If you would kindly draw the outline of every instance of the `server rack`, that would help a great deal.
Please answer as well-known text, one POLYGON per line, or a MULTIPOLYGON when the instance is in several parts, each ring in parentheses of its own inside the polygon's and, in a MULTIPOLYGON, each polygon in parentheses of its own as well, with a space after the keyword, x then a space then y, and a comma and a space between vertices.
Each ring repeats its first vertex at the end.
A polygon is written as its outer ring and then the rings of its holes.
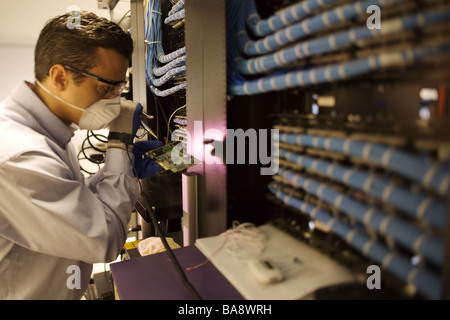
MULTIPOLYGON (((412 65, 403 65, 385 69, 342 81, 301 86, 248 96, 230 93, 227 81, 227 22, 227 0, 215 1, 186 1, 185 35, 187 75, 186 103, 187 129, 191 138, 188 142, 195 157, 204 160, 202 164, 191 167, 188 171, 198 175, 198 237, 217 235, 230 227, 233 220, 254 222, 258 224, 270 222, 345 264, 359 273, 364 273, 367 263, 374 263, 373 259, 352 248, 351 243, 331 232, 330 226, 310 228, 311 218, 295 210, 286 198, 281 200, 267 189, 274 177, 260 175, 262 165, 238 164, 228 165, 219 161, 206 164, 219 148, 214 147, 226 145, 227 129, 279 129, 282 134, 301 133, 311 133, 319 137, 324 134, 336 133, 338 137, 363 137, 375 143, 400 144, 406 151, 425 151, 438 159, 445 156, 449 142, 448 128, 449 118, 449 93, 450 83, 448 58, 442 58, 412 65), (420 91, 424 88, 436 88, 440 99, 431 101, 420 101, 420 91), (422 103, 430 113, 428 120, 423 121, 417 116, 422 103), (321 114, 315 116, 318 107, 321 114)), ((450 258, 449 222, 446 218, 447 227, 437 232, 445 247, 440 267, 431 266, 439 274, 441 289, 433 298, 449 298, 450 258)), ((423 298, 420 292, 399 280, 395 274, 386 271, 383 276, 389 288, 393 289, 394 297, 423 298)), ((257 1, 258 11, 264 18, 299 1, 257 1)), ((333 211, 332 207, 307 190, 291 187, 291 192, 299 199, 310 201, 320 209, 333 211)), ((418 28, 404 34, 406 43, 414 43, 437 30, 425 31, 418 28)), ((443 3, 438 1, 421 1, 417 5, 407 1, 406 6, 396 10, 404 10, 404 15, 431 5, 439 5, 443 3)), ((445 216, 449 217, 448 194, 441 196, 447 207, 445 216)), ((350 59, 356 52, 350 50, 342 54, 343 59, 350 59)), ((357 165, 348 158, 336 159, 351 166, 357 165)), ((310 151, 309 155, 323 157, 324 152, 310 151)), ((387 239, 385 243, 387 247, 398 248, 387 239)), ((358 196, 353 190, 346 190, 347 195, 358 196)), ((286 175, 274 183, 282 183, 282 178, 293 177, 286 175)), ((353 1, 341 1, 340 4, 351 4, 353 1)), ((222 161, 227 157, 221 149, 222 161)), ((448 24, 444 24, 441 30, 447 30, 448 24)), ((404 41, 394 38, 386 41, 404 41)), ((299 151, 291 146, 290 151, 299 151)), ((349 219, 349 224, 354 224, 353 219, 349 219)), ((376 167, 369 170, 380 170, 376 167)))

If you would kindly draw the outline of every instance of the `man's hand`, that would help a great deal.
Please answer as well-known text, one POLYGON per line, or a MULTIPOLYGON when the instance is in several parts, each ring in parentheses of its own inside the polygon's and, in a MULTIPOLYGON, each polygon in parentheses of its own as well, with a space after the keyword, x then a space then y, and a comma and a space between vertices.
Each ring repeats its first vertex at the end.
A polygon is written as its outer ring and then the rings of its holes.
POLYGON ((128 100, 121 98, 121 110, 119 116, 109 124, 109 132, 110 130, 109 139, 110 140, 109 147, 127 147, 133 144, 133 140, 140 125, 141 121, 140 116, 142 112, 143 108, 141 104, 128 100))
POLYGON ((164 145, 161 141, 139 141, 134 144, 132 152, 134 154, 135 158, 134 166, 137 173, 138 178, 142 179, 153 175, 160 172, 165 170, 153 159, 149 158, 144 154, 151 150, 160 147, 164 145))
POLYGON ((138 103, 128 100, 122 98, 120 103, 121 109, 119 116, 115 119, 109 124, 109 132, 127 133, 133 136, 133 138, 139 126, 140 122, 140 115, 142 111, 143 107, 138 103), (137 126, 135 129, 135 121, 137 126))

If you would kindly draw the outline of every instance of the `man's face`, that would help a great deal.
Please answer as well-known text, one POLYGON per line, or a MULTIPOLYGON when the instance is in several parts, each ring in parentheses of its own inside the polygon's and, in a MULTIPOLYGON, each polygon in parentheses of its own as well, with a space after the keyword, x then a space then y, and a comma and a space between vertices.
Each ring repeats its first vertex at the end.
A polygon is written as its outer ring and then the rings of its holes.
MULTIPOLYGON (((85 109, 96 102, 102 99, 112 98, 112 96, 105 96, 105 93, 111 89, 112 85, 107 84, 95 79, 88 77, 84 77, 81 84, 75 84, 72 80, 66 94, 66 99, 78 107, 85 109)), ((111 49, 97 48, 97 65, 89 70, 82 70, 88 72, 91 74, 104 79, 116 82, 121 81, 125 81, 126 77, 126 73, 128 66, 128 60, 120 54, 111 49)))

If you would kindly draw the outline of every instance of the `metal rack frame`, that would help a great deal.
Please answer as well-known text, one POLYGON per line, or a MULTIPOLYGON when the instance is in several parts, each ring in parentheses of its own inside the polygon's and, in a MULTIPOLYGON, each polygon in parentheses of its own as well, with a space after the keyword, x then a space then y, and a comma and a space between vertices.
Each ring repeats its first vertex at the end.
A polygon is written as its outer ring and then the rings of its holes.
POLYGON ((226 230, 227 203, 226 198, 226 165, 218 163, 210 164, 205 163, 206 157, 210 157, 210 146, 206 147, 203 141, 219 137, 209 137, 208 132, 220 132, 224 138, 227 129, 226 114, 226 100, 227 96, 226 77, 226 13, 225 0, 212 1, 204 0, 186 1, 185 8, 186 12, 185 33, 187 76, 186 102, 187 106, 187 127, 190 137, 187 143, 195 158, 202 160, 202 164, 191 167, 189 171, 199 174, 199 197, 198 236, 203 237, 216 235, 226 230))

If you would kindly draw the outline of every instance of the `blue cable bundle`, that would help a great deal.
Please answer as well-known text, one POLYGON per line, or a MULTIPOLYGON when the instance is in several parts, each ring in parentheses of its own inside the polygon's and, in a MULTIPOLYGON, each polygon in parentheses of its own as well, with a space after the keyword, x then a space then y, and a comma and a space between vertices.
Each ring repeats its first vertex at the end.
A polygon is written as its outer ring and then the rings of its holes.
POLYGON ((245 17, 249 15, 248 9, 245 5, 245 1, 227 0, 226 3, 226 19, 227 25, 226 32, 227 54, 227 78, 228 86, 238 85, 242 85, 246 80, 246 78, 242 76, 235 66, 235 62, 241 55, 235 43, 236 24, 243 21, 241 20, 246 18, 245 17))
POLYGON ((342 238, 350 245, 368 257, 372 259, 382 267, 390 272, 399 279, 405 283, 414 285, 420 293, 429 299, 439 299, 441 295, 442 286, 440 277, 437 273, 424 266, 413 266, 408 258, 405 254, 389 248, 379 241, 368 236, 359 229, 351 226, 337 217, 323 210, 309 204, 282 191, 281 184, 273 182, 269 185, 269 190, 281 201, 287 205, 303 213, 307 214, 313 219, 319 221, 327 227, 332 232, 342 238))
POLYGON ((177 92, 186 88, 186 82, 179 84, 172 87, 164 90, 160 90, 157 88, 152 86, 151 88, 152 92, 158 96, 163 97, 165 97, 177 92))
POLYGON ((174 51, 174 52, 168 54, 164 54, 164 53, 161 49, 157 57, 159 62, 163 63, 167 63, 173 60, 183 56, 186 52, 186 48, 184 47, 183 47, 179 49, 174 51))
POLYGON ((306 37, 311 36, 325 30, 332 28, 340 23, 358 18, 363 13, 365 14, 367 8, 373 4, 381 8, 389 7, 400 2, 404 2, 406 0, 392 0, 388 1, 380 0, 366 0, 359 1, 328 10, 320 14, 312 16, 312 17, 288 26, 287 27, 261 39, 255 41, 251 40, 244 27, 236 32, 236 43, 241 52, 249 56, 265 54, 276 50, 288 44, 293 43, 306 37))
POLYGON ((324 8, 328 5, 338 2, 340 0, 307 0, 284 9, 265 20, 262 20, 256 9, 254 1, 250 1, 249 5, 251 12, 247 19, 247 24, 255 36, 265 36, 284 28, 296 22, 300 21, 304 18, 311 15, 315 11, 320 8, 324 8))
POLYGON ((181 10, 170 15, 166 18, 165 17, 164 23, 167 24, 171 24, 175 22, 177 22, 177 20, 180 20, 184 18, 185 16, 185 9, 181 9, 181 10))
POLYGON ((146 54, 146 78, 147 84, 151 90, 155 95, 164 97, 186 88, 186 83, 179 84, 164 90, 158 88, 169 81, 181 76, 184 76, 186 72, 185 59, 185 47, 165 55, 162 44, 162 24, 161 0, 150 0, 146 9, 145 22, 145 37, 147 45, 146 54), (166 63, 166 65, 161 65, 166 63))
POLYGON ((339 138, 323 135, 288 133, 282 132, 278 134, 279 150, 274 156, 279 158, 280 167, 274 181, 269 186, 269 190, 287 205, 325 224, 328 230, 336 234, 364 255, 376 261, 382 267, 407 284, 413 284, 426 297, 432 299, 441 299, 441 282, 439 270, 443 269, 445 254, 445 242, 443 238, 447 223, 448 210, 447 206, 450 175, 450 160, 430 160, 422 155, 409 152, 398 147, 360 140, 350 137, 339 138), (347 156, 342 163, 312 156, 308 151, 314 149, 347 156), (332 214, 321 207, 307 203, 310 195, 336 209, 332 214), (366 165, 370 167, 376 166, 385 170, 375 174, 362 168, 366 165), (422 261, 420 267, 414 266, 411 261, 412 257, 419 255, 422 261), (301 199, 292 196, 299 187, 307 194, 301 199), (365 194, 376 198, 378 202, 362 200, 365 194), (389 211, 381 210, 379 204, 391 204, 389 211), (301 152, 291 150, 295 146, 306 148, 301 152), (411 182, 417 184, 414 191, 408 187, 411 182), (392 180, 392 175, 398 175, 402 180, 396 179, 397 183, 392 180), (346 165, 350 161, 357 165, 346 165), (336 183, 341 184, 340 188, 336 188, 336 183), (358 199, 352 196, 358 193, 358 199), (385 245, 383 240, 390 245, 385 245))
POLYGON ((418 61, 444 54, 450 54, 450 42, 445 44, 435 43, 431 43, 423 47, 405 50, 392 51, 387 53, 382 53, 363 58, 353 59, 348 62, 338 63, 333 64, 322 67, 317 67, 306 70, 302 68, 298 68, 294 70, 287 70, 253 80, 241 82, 240 84, 231 84, 229 88, 230 93, 236 95, 252 95, 267 92, 285 90, 285 89, 308 86, 339 81, 367 74, 373 71, 391 67, 398 67, 408 65, 418 61))
POLYGON ((372 5, 382 8, 398 5, 409 0, 366 0, 340 5, 338 1, 328 1, 305 0, 285 9, 262 21, 257 12, 254 0, 227 0, 227 57, 228 91, 234 95, 253 95, 268 92, 342 81, 392 67, 403 67, 438 56, 448 55, 450 51, 450 41, 448 37, 437 37, 418 44, 414 43, 407 49, 393 48, 358 57, 357 51, 366 49, 364 44, 344 62, 312 63, 304 60, 344 50, 368 40, 379 39, 387 35, 400 34, 408 30, 420 30, 425 27, 442 23, 447 23, 450 19, 450 6, 442 5, 423 13, 411 14, 405 17, 392 17, 384 22, 381 30, 371 30, 365 25, 354 26, 348 31, 334 31, 343 22, 351 23, 355 20, 366 17, 366 9, 372 5), (246 78, 253 75, 263 75, 258 78, 246 78), (249 35, 247 30, 251 30, 253 34, 249 35))
POLYGON ((172 68, 168 71, 161 77, 157 79, 155 78, 152 79, 152 83, 153 85, 158 87, 175 78, 181 75, 184 75, 186 71, 186 66, 179 66, 181 67, 172 68))
POLYGON ((185 2, 185 0, 179 0, 173 5, 172 9, 168 12, 168 16, 170 16, 174 14, 184 8, 185 2))
MULTIPOLYGON (((442 284, 438 270, 443 267, 445 248, 443 233, 446 229, 448 216, 447 198, 450 187, 450 160, 433 161, 393 146, 347 138, 339 138, 306 134, 279 133, 279 147, 280 169, 268 189, 287 205, 323 223, 327 228, 405 283, 415 286, 426 298, 440 299, 442 284), (309 154, 293 152, 293 146, 322 150, 346 156, 346 163, 340 163, 314 157, 309 154), (332 213, 306 202, 310 195, 339 211, 332 213), (376 175, 351 163, 355 160, 382 173, 376 175), (307 193, 303 200, 291 196, 298 187, 307 193), (420 266, 412 265, 411 258, 417 254, 423 262, 420 266), (404 184, 392 183, 392 175, 404 184), (337 182, 345 192, 334 188, 337 182), (353 195, 364 198, 365 202, 357 199, 353 195), (313 174, 307 176, 303 169, 313 174), (408 183, 414 185, 415 190, 409 187, 408 183), (314 175, 324 178, 310 178, 314 175)), ((442 1, 428 2, 423 7, 410 0, 373 0, 351 1, 329 0, 303 0, 262 19, 258 12, 255 0, 226 0, 228 92, 233 95, 252 95, 339 82, 391 68, 403 68, 439 57, 448 58, 450 51, 450 38, 439 34, 450 22, 450 5, 442 1), (389 14, 383 18, 381 29, 371 29, 366 23, 370 6, 376 6, 389 14), (400 45, 393 42, 404 36, 405 40, 400 45)))
POLYGON ((279 137, 281 142, 285 142, 291 144, 317 148, 330 151, 361 158, 370 163, 374 163, 420 184, 426 189, 431 190, 444 197, 449 193, 449 160, 436 163, 431 163, 424 159, 415 156, 404 151, 392 148, 384 145, 361 141, 349 138, 347 139, 326 137, 302 134, 288 134, 282 133, 279 137))
POLYGON ((394 184, 390 179, 382 177, 353 168, 319 159, 310 156, 297 154, 280 148, 280 155, 289 161, 307 169, 312 169, 318 173, 329 178, 364 192, 393 205, 397 208, 408 214, 413 218, 423 221, 439 229, 445 230, 447 223, 447 206, 442 200, 435 197, 430 196, 424 192, 413 192, 403 186, 394 184))
POLYGON ((444 241, 415 227, 398 218, 390 216, 365 204, 335 190, 326 184, 289 170, 280 169, 278 175, 289 181, 297 187, 299 187, 323 200, 338 209, 344 212, 349 216, 354 218, 361 223, 379 232, 382 236, 391 238, 398 243, 415 254, 420 254, 440 268, 443 262, 445 249, 444 241))
POLYGON ((154 75, 157 76, 161 76, 165 74, 169 71, 176 67, 178 67, 184 65, 186 61, 186 56, 182 56, 180 57, 172 60, 172 61, 165 65, 159 68, 155 68, 153 71, 154 75))
POLYGON ((292 63, 315 55, 324 54, 335 52, 356 44, 361 41, 372 39, 385 35, 386 29, 390 30, 390 34, 399 33, 405 31, 419 28, 422 24, 431 25, 436 24, 450 20, 450 7, 443 9, 432 10, 424 13, 420 13, 400 18, 396 18, 383 21, 383 30, 370 30, 366 26, 353 28, 348 31, 341 32, 299 43, 271 54, 249 59, 239 59, 236 61, 239 72, 245 75, 250 75, 264 73, 288 66, 292 63))

